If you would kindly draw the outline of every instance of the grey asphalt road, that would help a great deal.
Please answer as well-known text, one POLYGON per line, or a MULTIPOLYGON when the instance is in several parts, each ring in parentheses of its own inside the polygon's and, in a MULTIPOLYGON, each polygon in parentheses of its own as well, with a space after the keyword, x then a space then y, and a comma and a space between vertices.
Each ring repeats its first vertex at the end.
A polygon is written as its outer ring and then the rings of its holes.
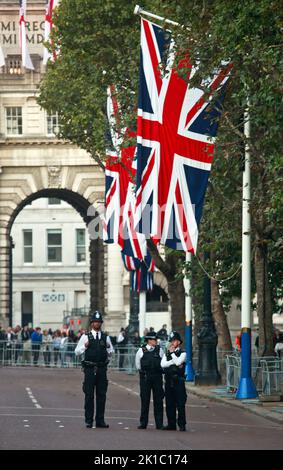
POLYGON ((79 369, 0 368, 0 449, 14 450, 19 449, 59 449, 126 450, 130 449, 141 450, 157 450, 242 449, 283 449, 283 426, 234 407, 193 396, 188 396, 187 409, 188 432, 172 431, 156 431, 152 414, 150 416, 150 423, 147 430, 138 430, 140 406, 138 383, 138 376, 116 371, 108 372, 109 384, 106 411, 106 421, 110 424, 110 429, 86 429, 84 425, 83 396, 81 387, 83 374, 79 369))

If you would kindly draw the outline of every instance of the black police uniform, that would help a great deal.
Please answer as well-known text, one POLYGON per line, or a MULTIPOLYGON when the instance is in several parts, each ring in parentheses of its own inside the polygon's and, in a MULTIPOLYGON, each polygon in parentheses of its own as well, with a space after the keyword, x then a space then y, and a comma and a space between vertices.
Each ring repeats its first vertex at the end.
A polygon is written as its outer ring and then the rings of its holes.
POLYGON ((107 336, 104 332, 100 332, 101 336, 99 340, 98 333, 97 331, 95 339, 90 331, 87 335, 88 337, 89 345, 85 352, 84 362, 83 360, 84 377, 83 390, 85 394, 85 420, 88 425, 93 424, 94 408, 94 390, 96 386, 96 416, 95 418, 97 427, 106 427, 104 420, 107 386, 108 388, 107 371, 108 358, 106 340, 107 336))
MULTIPOLYGON (((186 422, 185 404, 187 399, 185 384, 185 362, 181 366, 177 367, 175 364, 165 369, 165 391, 166 407, 166 411, 168 422, 167 430, 168 429, 176 430, 176 412, 178 409, 178 418, 177 420, 180 430, 185 430, 186 422)), ((180 348, 173 353, 178 357, 184 352, 180 348)), ((172 353, 168 351, 166 355, 167 362, 172 359, 172 353)))
POLYGON ((140 387, 141 405, 140 428, 147 428, 148 420, 151 392, 153 392, 154 416, 157 429, 163 429, 163 402, 164 394, 162 376, 162 370, 160 365, 161 361, 160 352, 160 347, 157 346, 150 352, 145 345, 142 347, 143 355, 140 361, 141 366, 140 375, 140 387))

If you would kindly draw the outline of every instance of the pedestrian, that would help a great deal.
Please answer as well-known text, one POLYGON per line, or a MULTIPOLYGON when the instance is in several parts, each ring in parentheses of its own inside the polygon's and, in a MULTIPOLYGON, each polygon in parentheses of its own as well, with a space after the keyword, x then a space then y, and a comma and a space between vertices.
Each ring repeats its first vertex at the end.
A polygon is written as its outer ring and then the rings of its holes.
POLYGON ((51 352, 52 340, 52 336, 49 334, 47 329, 45 329, 44 331, 43 329, 42 342, 42 347, 43 355, 45 366, 49 367, 50 366, 51 358, 51 352))
POLYGON ((117 338, 117 342, 119 361, 119 370, 123 370, 125 355, 127 350, 127 346, 128 340, 126 332, 124 328, 121 328, 120 332, 117 338))
POLYGON ((157 336, 161 341, 166 342, 168 338, 167 327, 167 326, 168 325, 164 324, 161 329, 157 332, 157 336))
POLYGON ((168 425, 164 427, 164 430, 177 430, 177 422, 180 431, 186 431, 186 420, 185 405, 187 398, 185 383, 185 374, 186 354, 187 353, 180 348, 182 341, 180 334, 176 331, 172 331, 169 337, 169 346, 167 352, 163 357, 161 361, 161 366, 164 370, 165 374, 165 390, 166 410, 168 425), (176 415, 178 411, 178 419, 176 415))
POLYGON ((36 367, 38 364, 38 359, 39 357, 42 340, 42 336, 41 329, 40 327, 37 327, 31 336, 32 347, 33 357, 33 362, 36 367))
POLYGON ((23 362, 24 364, 32 362, 31 361, 31 335, 27 325, 25 325, 22 330, 21 332, 21 336, 23 345, 23 362))
POLYGON ((241 332, 239 332, 235 339, 235 352, 236 352, 240 353, 241 351, 241 332))
POLYGON ((5 341, 6 339, 6 351, 5 360, 8 362, 6 363, 12 362, 12 355, 13 345, 16 339, 16 336, 13 331, 12 327, 8 326, 6 330, 5 341))
POLYGON ((145 344, 145 338, 147 335, 149 331, 148 328, 145 328, 143 332, 143 336, 141 338, 141 344, 145 344))
POLYGON ((273 348, 275 348, 276 344, 281 342, 283 337, 283 335, 279 329, 277 328, 275 328, 273 332, 273 336, 272 341, 273 339, 273 348))
POLYGON ((137 429, 146 429, 148 424, 148 419, 151 394, 152 391, 153 397, 154 415, 155 419, 156 429, 163 429, 163 400, 164 396, 161 361, 164 352, 157 343, 157 334, 153 330, 152 332, 148 332, 144 339, 146 343, 139 348, 136 354, 135 363, 136 361, 136 368, 139 372, 140 378, 140 387, 141 407, 140 424, 137 429))
POLYGON ((94 391, 96 387, 96 414, 95 418, 96 424, 96 428, 107 428, 110 426, 105 423, 104 416, 105 410, 106 396, 108 384, 107 375, 107 366, 110 356, 114 351, 110 338, 105 333, 100 330, 103 322, 102 316, 99 311, 95 311, 90 320, 90 331, 82 336, 79 341, 75 350, 75 355, 85 354, 82 363, 84 374, 83 391, 85 395, 85 422, 87 428, 92 428, 94 415, 94 391))
POLYGON ((57 366, 58 358, 60 355, 60 347, 62 339, 61 331, 58 329, 57 329, 54 334, 52 345, 53 349, 54 359, 54 365, 57 366))
POLYGON ((276 343, 275 348, 274 346, 274 350, 276 354, 279 358, 279 359, 283 358, 283 337, 281 337, 276 343))
POLYGON ((135 330, 134 335, 132 339, 132 342, 133 346, 137 348, 140 347, 141 343, 141 339, 139 335, 139 333, 140 332, 136 331, 135 330))
POLYGON ((166 347, 168 339, 167 326, 166 324, 163 324, 162 328, 157 332, 157 336, 160 341, 160 346, 164 351, 166 348, 166 347))

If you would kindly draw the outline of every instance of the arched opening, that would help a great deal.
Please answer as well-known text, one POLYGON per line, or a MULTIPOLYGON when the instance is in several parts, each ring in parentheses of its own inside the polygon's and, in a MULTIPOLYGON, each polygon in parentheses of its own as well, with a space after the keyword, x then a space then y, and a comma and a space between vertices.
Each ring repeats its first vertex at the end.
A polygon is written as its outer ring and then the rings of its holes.
POLYGON ((31 324, 35 327, 42 323, 45 328, 53 323, 55 328, 74 317, 79 317, 81 313, 88 317, 89 309, 98 309, 104 312, 104 248, 101 238, 92 239, 88 233, 88 226, 93 219, 99 216, 95 210, 89 210, 91 203, 79 194, 66 189, 49 188, 39 191, 29 196, 20 203, 11 215, 7 229, 7 236, 10 240, 9 259, 9 324, 31 324), (17 279, 13 279, 13 250, 17 255, 17 279), (53 318, 48 326, 46 319, 48 310, 53 318), (20 248, 15 249, 15 237, 20 248), (44 216, 40 214, 40 209, 44 208, 44 216), (24 218, 20 215, 24 208, 24 218), (76 209, 76 217, 71 215, 76 209), (60 320, 57 314, 60 310, 60 320), (18 286, 15 292, 16 282, 18 286))
POLYGON ((154 284, 153 289, 152 291, 147 292, 146 297, 146 306, 147 312, 163 312, 168 311, 169 299, 167 294, 163 288, 156 284, 154 284))

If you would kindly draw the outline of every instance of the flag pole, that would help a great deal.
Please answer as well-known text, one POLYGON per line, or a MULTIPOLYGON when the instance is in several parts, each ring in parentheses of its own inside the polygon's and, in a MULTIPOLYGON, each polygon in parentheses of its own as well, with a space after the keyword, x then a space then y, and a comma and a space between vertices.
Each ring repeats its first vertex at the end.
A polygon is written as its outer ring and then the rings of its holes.
POLYGON ((250 159, 250 151, 248 141, 250 137, 250 127, 249 100, 247 100, 247 105, 244 116, 244 134, 247 140, 245 147, 245 165, 243 174, 242 229, 242 282, 241 317, 241 374, 239 386, 236 395, 236 399, 245 399, 256 398, 258 395, 251 374, 251 226, 250 203, 251 192, 250 159))
MULTIPOLYGON (((191 281, 189 277, 184 277, 185 299, 185 313, 186 319, 185 334, 186 352, 187 356, 185 373, 187 382, 194 382, 195 374, 192 363, 192 300, 190 291, 191 289, 191 281)), ((192 259, 192 256, 190 252, 186 252, 186 263, 191 263, 192 259)))
POLYGON ((138 5, 136 5, 134 10, 134 14, 139 15, 144 15, 167 23, 176 26, 180 26, 179 23, 176 22, 165 18, 147 11, 142 9, 143 8, 138 5))

